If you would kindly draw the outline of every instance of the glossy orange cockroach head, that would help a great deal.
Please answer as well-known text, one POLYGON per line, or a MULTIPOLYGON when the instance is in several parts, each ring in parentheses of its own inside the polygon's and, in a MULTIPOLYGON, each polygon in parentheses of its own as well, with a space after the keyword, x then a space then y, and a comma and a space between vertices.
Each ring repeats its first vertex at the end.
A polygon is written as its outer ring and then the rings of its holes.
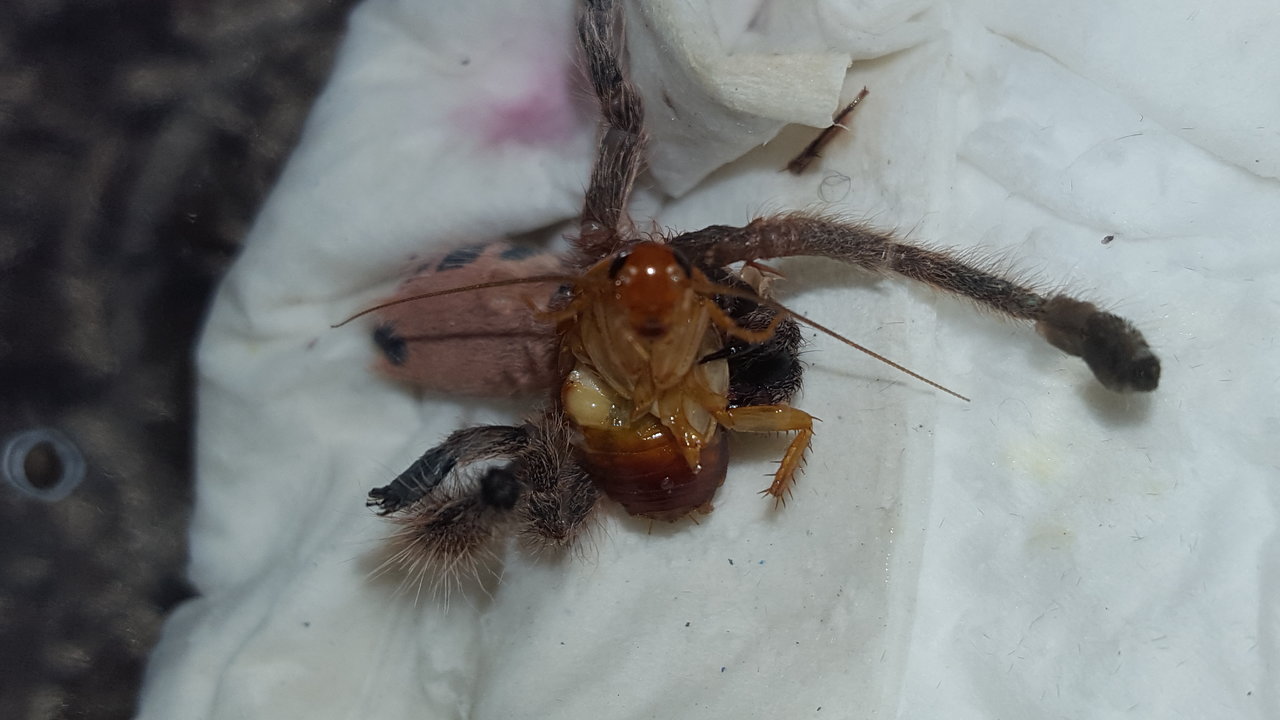
POLYGON ((693 297, 693 270, 686 260, 666 244, 646 241, 637 244, 629 250, 617 255, 608 267, 608 275, 612 282, 611 298, 627 316, 630 327, 638 336, 653 340, 666 335, 670 330, 678 314, 686 312, 693 297))

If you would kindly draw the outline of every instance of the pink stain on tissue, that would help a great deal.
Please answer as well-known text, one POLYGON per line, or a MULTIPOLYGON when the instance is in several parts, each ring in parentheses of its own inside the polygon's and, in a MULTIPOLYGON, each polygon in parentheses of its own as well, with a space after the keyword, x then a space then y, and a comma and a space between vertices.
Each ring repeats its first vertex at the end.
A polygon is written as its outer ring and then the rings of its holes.
POLYGON ((562 63, 535 63, 503 84, 503 88, 512 90, 509 96, 498 95, 487 88, 475 101, 459 109, 454 119, 471 133, 479 134, 486 145, 498 145, 510 143, 534 145, 563 141, 584 131, 583 117, 570 84, 570 67, 562 63))

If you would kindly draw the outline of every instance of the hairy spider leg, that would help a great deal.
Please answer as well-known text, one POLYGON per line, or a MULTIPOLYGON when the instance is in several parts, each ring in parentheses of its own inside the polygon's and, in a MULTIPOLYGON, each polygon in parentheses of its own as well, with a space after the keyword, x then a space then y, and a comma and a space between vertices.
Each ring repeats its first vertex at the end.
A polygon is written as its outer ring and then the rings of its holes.
MULTIPOLYGON (((365 505, 378 508, 379 514, 387 515, 414 504, 435 491, 457 466, 492 459, 516 459, 528 440, 528 431, 522 427, 498 426, 479 426, 455 431, 441 444, 429 450, 386 486, 371 489, 365 505)), ((510 493, 508 488, 497 487, 505 481, 501 476, 486 481, 494 487, 491 494, 495 499, 510 493)))
POLYGON ((371 490, 367 503, 385 515, 393 514, 400 528, 392 538, 393 555, 390 561, 413 573, 425 573, 430 568, 456 573, 459 568, 475 566, 475 557, 486 550, 492 540, 513 526, 525 544, 537 550, 570 546, 588 525, 590 515, 597 503, 600 493, 573 456, 563 418, 553 411, 525 426, 482 426, 455 431, 444 442, 430 450, 387 486, 371 490), (485 460, 506 460, 506 465, 489 468, 472 483, 444 483, 450 476, 470 464, 485 460))
POLYGON ((582 211, 579 236, 572 241, 576 251, 575 267, 584 268, 620 249, 633 238, 634 232, 627 210, 631 190, 643 163, 643 154, 647 139, 644 129, 643 107, 638 91, 625 75, 620 60, 623 44, 621 16, 612 0, 587 0, 578 25, 579 39, 585 54, 587 74, 602 112, 603 128, 598 141, 598 149, 582 211))
POLYGON ((896 274, 968 299, 1012 319, 1034 322, 1039 333, 1051 344, 1069 354, 1081 357, 1104 386, 1114 391, 1153 391, 1158 385, 1161 364, 1140 332, 1129 321, 1062 293, 1047 297, 1034 289, 942 251, 904 243, 893 236, 862 225, 804 213, 787 213, 756 219, 744 227, 712 226, 677 236, 670 241, 697 265, 722 267, 733 262, 800 255, 825 257, 850 263, 869 270, 896 274))

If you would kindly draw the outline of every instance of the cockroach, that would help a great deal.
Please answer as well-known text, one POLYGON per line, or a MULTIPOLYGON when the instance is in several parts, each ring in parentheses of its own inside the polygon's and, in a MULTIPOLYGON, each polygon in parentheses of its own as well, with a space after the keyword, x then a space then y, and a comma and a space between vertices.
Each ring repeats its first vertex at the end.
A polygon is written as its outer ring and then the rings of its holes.
MULTIPOLYGON (((543 378, 552 395, 540 415, 521 425, 471 427, 454 432, 388 484, 371 490, 366 504, 398 521, 395 559, 413 568, 432 561, 451 568, 473 557, 498 537, 515 533, 536 548, 569 546, 583 532, 602 494, 616 500, 631 515, 670 521, 710 511, 714 494, 725 479, 729 456, 724 431, 794 432, 771 484, 762 492, 779 504, 785 499, 813 436, 812 417, 789 404, 802 383, 799 323, 841 337, 768 297, 764 259, 802 255, 823 257, 914 280, 968 299, 1013 320, 1030 321, 1050 344, 1085 361, 1101 384, 1112 391, 1152 391, 1158 384, 1161 364, 1141 334, 1127 320, 1064 294, 1049 295, 947 252, 914 245, 863 225, 803 212, 761 217, 742 227, 716 226, 655 239, 641 239, 625 210, 645 147, 642 104, 621 66, 621 17, 613 0, 587 0, 577 28, 589 76, 605 120, 576 238, 558 269, 485 277, 456 288, 440 287, 445 271, 419 290, 403 289, 396 298, 356 315, 402 309, 415 300, 540 287, 548 299, 533 311, 552 339, 553 369, 543 378), (484 460, 488 467, 471 477, 461 469, 484 460)), ((392 363, 410 349, 404 329, 384 318, 374 336, 392 363)), ((897 368, 947 392, 944 388, 891 362, 897 368)), ((841 336, 842 341, 889 362, 841 336)))

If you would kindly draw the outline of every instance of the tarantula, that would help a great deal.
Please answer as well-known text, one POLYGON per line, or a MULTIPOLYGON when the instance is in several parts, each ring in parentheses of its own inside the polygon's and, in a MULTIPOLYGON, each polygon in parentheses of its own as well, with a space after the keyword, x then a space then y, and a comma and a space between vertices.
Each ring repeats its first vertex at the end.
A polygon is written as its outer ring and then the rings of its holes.
MULTIPOLYGON (((1161 365, 1142 336, 1128 321, 1061 293, 1051 296, 940 251, 916 246, 864 226, 799 212, 762 217, 743 227, 713 226, 657 240, 640 238, 625 210, 642 163, 646 142, 641 101, 621 65, 622 19, 615 0, 586 0, 577 28, 587 72, 604 120, 576 238, 559 271, 403 297, 388 303, 520 285, 547 289, 542 318, 555 326, 551 401, 538 417, 523 425, 474 427, 456 431, 388 484, 370 491, 367 504, 401 524, 394 540, 399 560, 411 565, 433 560, 452 568, 501 535, 514 533, 538 547, 568 546, 581 534, 602 494, 616 500, 632 515, 670 521, 711 510, 711 499, 725 478, 728 456, 725 430, 794 433, 766 495, 780 503, 785 499, 813 435, 811 416, 789 404, 801 385, 799 321, 826 330, 765 297, 761 259, 801 255, 825 257, 883 273, 893 273, 957 295, 1012 319, 1031 321, 1050 344, 1085 361, 1103 386, 1115 391, 1152 391, 1158 384, 1161 365), (474 478, 458 471, 481 460, 491 463, 474 478), (738 274, 727 268, 740 261, 748 269, 738 274)), ((394 364, 407 348, 394 327, 384 322, 374 336, 394 364)))

